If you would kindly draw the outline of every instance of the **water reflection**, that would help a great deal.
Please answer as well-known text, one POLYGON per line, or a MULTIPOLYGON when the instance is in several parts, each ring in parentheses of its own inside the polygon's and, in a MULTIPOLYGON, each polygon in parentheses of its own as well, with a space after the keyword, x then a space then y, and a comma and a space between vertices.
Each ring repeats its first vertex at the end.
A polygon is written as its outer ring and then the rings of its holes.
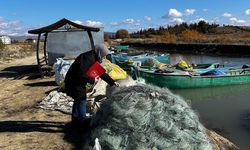
MULTIPOLYGON (((234 143, 242 150, 246 150, 250 149, 250 141, 249 143, 250 135, 250 84, 243 84, 241 85, 237 85, 223 86, 208 88, 185 89, 179 90, 171 90, 176 94, 180 95, 185 99, 191 102, 192 107, 200 116, 201 121, 207 128, 212 129, 231 140, 234 143)), ((233 66, 241 66, 245 64, 250 64, 250 58, 224 57, 217 57, 201 55, 174 54, 170 54, 170 60, 171 64, 176 64, 182 58, 190 64, 193 63, 199 64, 200 63, 219 63, 222 65, 230 67, 233 66)))
POLYGON ((250 91, 250 84, 245 84, 241 85, 224 86, 209 88, 186 89, 182 90, 171 90, 175 93, 183 97, 187 100, 190 100, 192 108, 200 115, 201 122, 208 128, 216 131, 229 139, 238 146, 239 146, 241 150, 248 150, 250 147, 249 138, 250 140, 250 91))
POLYGON ((222 98, 228 95, 233 94, 240 93, 244 93, 249 92, 250 88, 250 84, 242 84, 240 85, 236 85, 220 86, 211 88, 203 88, 187 89, 183 89, 173 90, 174 93, 178 93, 178 94, 186 96, 184 97, 191 100, 202 100, 202 98, 207 98, 220 97, 222 98))

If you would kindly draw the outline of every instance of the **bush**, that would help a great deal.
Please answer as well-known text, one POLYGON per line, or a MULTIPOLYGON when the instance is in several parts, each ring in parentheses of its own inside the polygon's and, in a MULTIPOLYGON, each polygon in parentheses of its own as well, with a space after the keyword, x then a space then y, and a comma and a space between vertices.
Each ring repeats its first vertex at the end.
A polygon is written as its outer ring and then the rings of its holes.
POLYGON ((163 41, 165 41, 171 43, 175 43, 177 38, 176 37, 175 35, 168 32, 165 33, 161 36, 163 41))
POLYGON ((161 42, 161 36, 159 35, 151 35, 153 34, 149 35, 149 39, 150 37, 153 41, 160 42, 161 42))
POLYGON ((129 38, 129 34, 128 30, 124 29, 121 29, 117 31, 116 34, 116 38, 122 38, 120 39, 129 38))
POLYGON ((5 43, 4 45, 0 39, 0 50, 3 50, 5 47, 5 43))
POLYGON ((180 36, 180 38, 181 40, 190 42, 191 41, 198 41, 202 36, 202 34, 195 30, 192 30, 188 29, 183 31, 182 31, 179 36, 180 36))

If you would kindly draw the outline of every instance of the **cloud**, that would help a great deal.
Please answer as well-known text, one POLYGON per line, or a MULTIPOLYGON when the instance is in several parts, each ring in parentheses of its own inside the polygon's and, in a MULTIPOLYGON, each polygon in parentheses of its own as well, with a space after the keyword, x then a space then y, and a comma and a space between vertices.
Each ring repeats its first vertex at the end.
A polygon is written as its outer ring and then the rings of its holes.
POLYGON ((4 18, 0 16, 0 22, 3 22, 5 19, 4 18))
POLYGON ((221 16, 226 17, 232 17, 232 14, 227 12, 226 12, 221 16))
POLYGON ((220 21, 220 18, 219 17, 215 17, 212 22, 215 23, 220 21))
POLYGON ((0 29, 5 29, 9 28, 8 25, 9 24, 5 22, 1 22, 3 23, 0 23, 0 29))
POLYGON ((139 23, 135 23, 135 26, 139 26, 142 25, 138 22, 139 23))
POLYGON ((87 20, 87 21, 83 24, 87 26, 98 27, 102 27, 103 25, 103 23, 98 21, 87 20))
POLYGON ((9 22, 9 25, 12 27, 18 27, 22 25, 23 24, 22 21, 16 20, 18 21, 13 21, 9 22))
POLYGON ((0 23, 0 35, 7 35, 11 36, 22 35, 27 35, 28 28, 24 27, 22 21, 11 21, 9 22, 4 22, 0 23))
POLYGON ((135 23, 135 20, 131 18, 127 19, 121 22, 124 24, 128 24, 126 25, 131 24, 135 23))
POLYGON ((76 21, 72 21, 78 24, 84 25, 87 26, 98 27, 102 27, 103 25, 103 23, 98 21, 86 20, 88 21, 83 22, 79 20, 74 20, 76 21))
POLYGON ((120 24, 117 22, 111 22, 110 25, 113 26, 118 26, 120 24))
POLYGON ((186 9, 185 11, 185 15, 188 16, 193 15, 194 14, 196 10, 194 9, 186 9))
MULTIPOLYGON (((20 34, 21 33, 13 32, 5 32, 4 35, 12 36, 16 36, 20 35, 20 34)), ((22 34, 21 35, 26 35, 24 33, 22 34)), ((1 35, 1 31, 0 33, 1 35)))
POLYGON ((250 9, 247 9, 245 12, 246 15, 250 15, 250 9))
POLYGON ((152 18, 149 16, 144 16, 144 19, 147 21, 151 21, 152 18))
POLYGON ((170 23, 171 24, 177 25, 176 24, 178 25, 184 22, 184 20, 180 18, 173 18, 170 23))
POLYGON ((0 23, 0 29, 6 29, 4 30, 12 29, 22 26, 22 22, 18 20, 17 21, 13 21, 5 22, 0 23))
POLYGON ((167 14, 163 16, 161 17, 165 19, 168 18, 175 18, 183 16, 182 15, 182 13, 175 9, 171 9, 173 8, 169 9, 169 10, 168 14, 167 14))
POLYGON ((242 25, 246 23, 246 21, 245 20, 241 20, 234 17, 229 19, 230 23, 236 25, 240 25, 241 24, 242 25))
POLYGON ((132 18, 127 18, 129 19, 126 19, 120 22, 112 22, 111 21, 110 26, 114 26, 112 27, 117 26, 128 25, 129 26, 133 25, 136 26, 140 26, 141 24, 140 25, 140 20, 136 20, 132 18))
POLYGON ((77 20, 76 20, 72 22, 79 24, 83 24, 81 21, 77 20))
POLYGON ((209 9, 204 9, 201 11, 207 12, 208 10, 209 9))
POLYGON ((209 21, 203 18, 199 18, 191 21, 189 22, 193 23, 197 23, 201 21, 203 21, 207 22, 209 21))
MULTIPOLYGON (((42 25, 30 27, 26 27, 24 26, 22 21, 16 20, 12 21, 4 21, 0 22, 0 34, 5 35, 14 36, 19 35, 17 36, 24 35, 31 35, 27 33, 28 30, 36 28, 40 28, 41 26, 42 25)), ((88 26, 100 27, 104 24, 98 21, 86 20, 88 21, 83 22, 79 20, 75 20, 74 22, 80 24, 88 26)))

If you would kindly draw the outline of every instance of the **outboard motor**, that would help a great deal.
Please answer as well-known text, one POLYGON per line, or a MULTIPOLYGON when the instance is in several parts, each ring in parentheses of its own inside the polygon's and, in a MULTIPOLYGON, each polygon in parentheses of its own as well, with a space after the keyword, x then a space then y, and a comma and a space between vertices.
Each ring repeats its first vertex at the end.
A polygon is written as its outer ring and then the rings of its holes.
POLYGON ((249 68, 250 68, 250 64, 244 64, 242 67, 242 69, 249 68))

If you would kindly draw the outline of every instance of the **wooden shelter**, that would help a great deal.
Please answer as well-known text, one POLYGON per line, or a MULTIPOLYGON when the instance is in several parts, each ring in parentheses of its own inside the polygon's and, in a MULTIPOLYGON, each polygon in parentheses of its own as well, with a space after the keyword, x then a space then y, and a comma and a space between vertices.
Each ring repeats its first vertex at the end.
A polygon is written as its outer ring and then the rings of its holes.
POLYGON ((40 28, 28 31, 29 34, 34 34, 38 35, 37 43, 36 48, 36 52, 37 62, 41 75, 43 75, 45 74, 43 73, 48 71, 48 68, 52 68, 52 67, 48 65, 47 45, 47 39, 48 33, 56 31, 77 31, 79 30, 86 31, 88 34, 92 49, 93 47, 94 49, 94 42, 93 37, 91 32, 96 32, 100 31, 100 28, 90 27, 75 23, 67 19, 64 18, 50 25, 40 28), (41 58, 40 54, 40 50, 39 52, 40 46, 41 35, 42 35, 46 36, 44 38, 43 55, 41 58))

